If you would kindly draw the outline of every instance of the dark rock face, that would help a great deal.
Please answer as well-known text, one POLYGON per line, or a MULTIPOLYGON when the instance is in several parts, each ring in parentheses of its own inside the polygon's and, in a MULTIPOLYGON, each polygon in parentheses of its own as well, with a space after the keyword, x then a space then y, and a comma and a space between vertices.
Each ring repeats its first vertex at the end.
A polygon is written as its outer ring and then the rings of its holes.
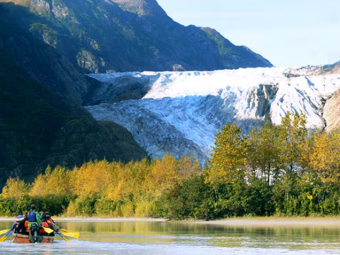
MULTIPOLYGON (((27 74, 33 79, 42 84, 46 87, 58 93, 63 96, 81 104, 88 91, 94 82, 91 81, 87 78, 75 68, 68 58, 63 55, 59 54, 56 50, 33 37, 27 30, 16 23, 13 15, 17 12, 21 12, 24 11, 23 7, 17 6, 11 6, 16 10, 9 10, 4 4, 0 4, 0 22, 0 41, 2 41, 0 48, 6 50, 7 53, 12 56, 17 65, 22 67, 27 74)), ((35 16, 27 13, 27 18, 30 19, 35 16)))
POLYGON ((1 55, 0 68, 0 155, 0 186, 4 183, 9 176, 14 177, 18 176, 27 180, 32 180, 37 174, 42 172, 49 165, 53 166, 62 165, 71 168, 92 160, 100 159, 129 161, 133 159, 141 159, 147 155, 134 140, 130 132, 121 126, 114 123, 96 122, 86 110, 74 103, 67 101, 59 95, 48 90, 43 86, 37 83, 24 73, 22 69, 13 63, 4 51, 0 51, 1 55))
MULTIPOLYGON (((122 101, 126 100, 141 99, 148 93, 151 88, 153 83, 158 79, 160 75, 156 73, 154 76, 141 76, 137 78, 133 76, 128 73, 122 73, 122 75, 114 80, 113 82, 109 80, 101 82, 97 89, 92 92, 92 96, 91 101, 87 101, 89 105, 94 105, 102 103, 109 103, 122 101)), ((97 75, 93 74, 88 75, 95 79, 97 75)), ((105 76, 107 74, 97 74, 101 76, 105 76)))
POLYGON ((327 65, 326 65, 322 67, 324 73, 329 74, 340 74, 340 61, 337 62, 333 64, 327 65))
POLYGON ((147 156, 133 138, 130 132, 121 126, 112 122, 97 122, 79 103, 91 89, 91 81, 86 78, 64 57, 55 52, 53 48, 41 42, 19 27, 8 18, 8 13, 0 4, 0 160, 0 187, 4 184, 8 177, 20 177, 30 181, 49 166, 62 165, 71 168, 92 160, 100 159, 129 161, 141 159, 147 156), (61 96, 68 94, 68 98, 61 96))
POLYGON ((260 85, 258 89, 257 87, 252 93, 251 92, 247 99, 248 108, 256 109, 255 116, 261 117, 265 117, 265 120, 270 120, 270 101, 274 99, 278 90, 278 85, 260 85))
POLYGON ((243 68, 248 67, 271 67, 271 63, 259 55, 242 46, 235 46, 216 31, 209 28, 200 28, 193 26, 185 27, 173 21, 154 0, 95 0, 91 1, 77 0, 30 0, 12 0, 11 2, 24 5, 21 9, 10 6, 13 11, 13 18, 17 19, 38 38, 56 49, 68 58, 71 63, 86 72, 135 71, 210 70, 243 68))

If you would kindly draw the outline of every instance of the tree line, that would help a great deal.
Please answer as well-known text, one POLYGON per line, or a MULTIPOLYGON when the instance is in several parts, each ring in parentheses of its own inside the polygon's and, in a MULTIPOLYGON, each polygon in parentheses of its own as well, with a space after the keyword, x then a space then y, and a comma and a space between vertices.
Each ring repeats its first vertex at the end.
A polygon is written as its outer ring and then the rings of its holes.
POLYGON ((161 159, 134 161, 128 163, 101 161, 89 162, 70 170, 59 166, 52 170, 49 166, 45 173, 38 175, 33 183, 27 184, 23 180, 10 178, 3 189, 0 198, 0 214, 10 216, 26 210, 28 205, 34 202, 41 210, 48 210, 55 215, 78 216, 139 217, 157 217, 175 219, 209 219, 242 216, 309 216, 340 215, 340 132, 327 133, 323 131, 308 131, 306 127, 306 119, 304 115, 288 113, 282 120, 282 125, 274 125, 268 122, 261 128, 252 130, 248 135, 243 135, 241 130, 235 123, 226 125, 217 133, 210 160, 203 168, 194 157, 186 156, 179 159, 166 155, 161 159))

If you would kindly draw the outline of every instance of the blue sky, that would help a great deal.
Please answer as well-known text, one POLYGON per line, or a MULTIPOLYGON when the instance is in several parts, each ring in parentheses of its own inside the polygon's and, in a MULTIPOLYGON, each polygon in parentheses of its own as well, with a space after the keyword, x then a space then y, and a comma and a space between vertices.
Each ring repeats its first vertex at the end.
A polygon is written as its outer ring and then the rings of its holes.
POLYGON ((340 60, 340 0, 225 0, 157 0, 170 17, 181 24, 203 26, 214 28, 233 43, 237 45, 245 45, 254 51, 264 56, 276 66, 295 67, 307 65, 315 65, 333 63, 340 60))

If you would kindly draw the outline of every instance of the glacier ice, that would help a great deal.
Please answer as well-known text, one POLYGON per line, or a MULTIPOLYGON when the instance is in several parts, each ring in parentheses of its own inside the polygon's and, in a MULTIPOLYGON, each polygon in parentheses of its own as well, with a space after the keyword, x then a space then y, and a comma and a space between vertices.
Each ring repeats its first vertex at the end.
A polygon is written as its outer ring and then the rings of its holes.
POLYGON ((133 135, 135 139, 152 157, 159 158, 166 154, 177 156, 192 154, 204 162, 209 158, 215 135, 226 123, 235 121, 246 134, 255 127, 260 127, 267 119, 276 124, 281 124, 281 119, 288 111, 306 114, 308 128, 315 129, 321 129, 325 127, 325 121, 323 117, 323 108, 325 101, 331 97, 340 87, 340 75, 320 75, 317 68, 286 69, 282 68, 250 68, 236 70, 177 72, 139 72, 100 74, 90 74, 89 76, 100 81, 102 86, 94 92, 94 100, 98 104, 86 107, 97 120, 111 120, 126 127, 133 135))

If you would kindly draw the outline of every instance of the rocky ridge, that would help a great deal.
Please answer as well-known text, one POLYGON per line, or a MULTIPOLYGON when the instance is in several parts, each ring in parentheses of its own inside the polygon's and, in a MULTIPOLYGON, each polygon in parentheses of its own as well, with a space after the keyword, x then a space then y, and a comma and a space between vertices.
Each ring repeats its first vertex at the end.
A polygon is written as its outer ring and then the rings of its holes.
POLYGON ((94 0, 90 1, 76 0, 69 1, 63 0, 0 0, 0 2, 14 2, 16 6, 7 3, 6 7, 12 11, 12 19, 17 21, 37 38, 54 48, 61 54, 67 57, 71 63, 85 73, 91 72, 134 71, 152 70, 156 71, 179 70, 205 70, 234 69, 248 67, 267 67, 272 66, 270 62, 247 48, 243 46, 235 46, 216 31, 209 28, 201 28, 194 26, 185 27, 173 21, 159 5, 156 0, 94 0))

